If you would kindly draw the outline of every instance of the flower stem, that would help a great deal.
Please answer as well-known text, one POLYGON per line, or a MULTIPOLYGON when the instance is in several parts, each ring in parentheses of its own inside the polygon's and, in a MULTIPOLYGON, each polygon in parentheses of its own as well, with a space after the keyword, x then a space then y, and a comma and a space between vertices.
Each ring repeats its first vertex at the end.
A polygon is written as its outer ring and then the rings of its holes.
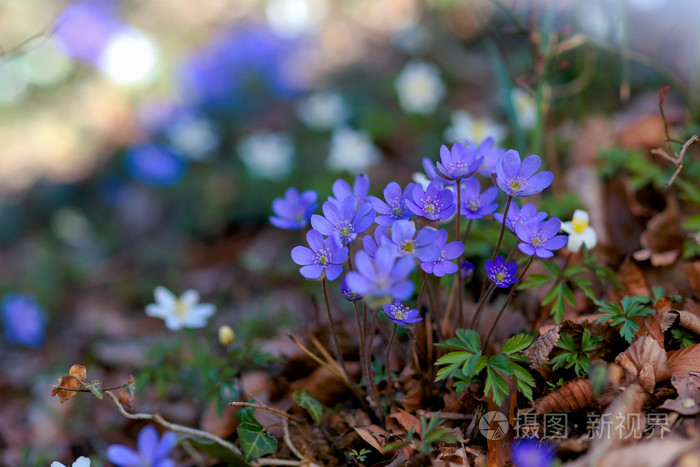
MULTIPOLYGON (((463 317, 462 294, 463 288, 461 263, 462 254, 457 259, 457 288, 458 286, 457 295, 457 299, 458 327, 461 327, 463 323, 463 317)), ((459 242, 461 235, 461 179, 457 179, 456 182, 457 199, 456 222, 456 232, 455 239, 459 242)))
POLYGON ((322 285, 325 304, 329 322, 330 329, 336 357, 343 371, 347 374, 347 372, 338 338, 332 316, 329 302, 326 279, 324 275, 322 281, 322 285))
POLYGON ((470 234, 471 229, 473 224, 473 219, 469 219, 467 223, 467 226, 465 231, 463 235, 462 236, 462 243, 465 243, 465 247, 466 247, 466 243, 470 234))
POLYGON ((389 405, 389 408, 391 408, 393 400, 393 383, 391 373, 391 367, 390 363, 391 349, 396 336, 397 331, 397 327, 396 323, 391 323, 393 324, 393 328, 390 340, 389 341, 386 352, 386 363, 387 385, 387 397, 389 405))
POLYGON ((504 209, 502 226, 501 227, 498 240, 491 260, 494 261, 498 255, 499 250, 501 246, 506 226, 507 218, 507 214, 509 210, 513 197, 512 195, 509 195, 504 209))
MULTIPOLYGON (((365 340, 366 350, 366 371, 368 376, 366 381, 369 392, 375 404, 375 411, 378 418, 385 424, 385 419, 381 404, 381 400, 379 394, 373 375, 371 368, 372 352, 372 342, 376 329, 377 315, 375 311, 371 310, 373 313, 373 319, 370 331, 366 336, 365 340)), ((367 305, 365 303, 363 311, 365 326, 364 324, 365 332, 367 329, 367 305)))
POLYGON ((506 308, 509 304, 513 297, 519 283, 523 278, 527 272, 534 259, 534 256, 530 256, 530 257, 524 268, 522 272, 516 281, 512 286, 509 294, 506 300, 492 324, 488 334, 484 341, 483 349, 486 350, 488 346, 489 341, 497 324, 506 308))
POLYGON ((477 323, 479 315, 483 309, 485 304, 487 303, 496 287, 496 286, 487 279, 487 282, 484 283, 488 284, 486 288, 482 294, 479 302, 476 309, 469 326, 469 329, 474 329, 477 323))

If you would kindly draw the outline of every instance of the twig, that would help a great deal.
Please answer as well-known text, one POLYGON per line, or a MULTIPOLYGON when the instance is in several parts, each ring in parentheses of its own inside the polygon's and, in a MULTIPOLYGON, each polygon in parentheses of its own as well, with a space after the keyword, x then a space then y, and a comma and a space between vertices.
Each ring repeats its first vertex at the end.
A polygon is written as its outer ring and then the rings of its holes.
POLYGON ((237 455, 242 456, 241 452, 236 446, 213 434, 208 432, 177 424, 166 421, 156 410, 153 414, 141 413, 130 413, 126 411, 121 403, 115 395, 110 391, 104 391, 103 394, 107 395, 114 403, 121 414, 126 418, 132 420, 151 420, 169 430, 213 441, 237 455))
POLYGON ((338 371, 337 369, 325 362, 305 347, 294 338, 291 334, 287 333, 288 337, 308 356, 318 363, 344 382, 347 385, 349 382, 347 376, 338 371))
POLYGON ((387 346, 386 353, 386 364, 387 386, 387 397, 390 409, 393 405, 393 383, 391 375, 391 366, 390 362, 391 354, 391 348, 396 336, 397 324, 392 322, 393 326, 391 337, 387 346))
POLYGON ((304 422, 297 417, 277 409, 259 404, 255 403, 245 402, 237 402, 229 402, 228 405, 235 407, 250 407, 258 409, 272 413, 285 419, 291 420, 300 423, 304 422))
POLYGON ((673 184, 683 168, 683 160, 686 152, 690 145, 694 143, 700 144, 700 137, 697 135, 692 135, 683 145, 678 155, 671 156, 663 148, 652 149, 650 153, 663 157, 674 165, 676 169, 665 186, 668 188, 673 184))
POLYGON ((291 450, 293 454, 299 458, 299 460, 306 460, 305 456, 292 444, 289 429, 289 425, 287 421, 283 420, 283 436, 286 446, 291 450))
POLYGON ((343 354, 335 327, 330 307, 327 288, 327 282, 324 274, 322 281, 322 287, 323 293, 331 334, 333 344, 336 355, 337 360, 342 368, 344 373, 348 373, 345 369, 345 365, 343 357, 343 354))

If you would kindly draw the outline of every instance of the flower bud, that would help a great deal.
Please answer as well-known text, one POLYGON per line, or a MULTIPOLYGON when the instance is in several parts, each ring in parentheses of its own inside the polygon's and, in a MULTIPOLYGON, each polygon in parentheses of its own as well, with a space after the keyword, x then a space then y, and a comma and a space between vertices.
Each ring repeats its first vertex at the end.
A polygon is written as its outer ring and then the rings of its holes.
POLYGON ((235 336, 232 328, 228 325, 224 325, 219 327, 218 334, 218 339, 222 345, 227 346, 233 341, 235 336))

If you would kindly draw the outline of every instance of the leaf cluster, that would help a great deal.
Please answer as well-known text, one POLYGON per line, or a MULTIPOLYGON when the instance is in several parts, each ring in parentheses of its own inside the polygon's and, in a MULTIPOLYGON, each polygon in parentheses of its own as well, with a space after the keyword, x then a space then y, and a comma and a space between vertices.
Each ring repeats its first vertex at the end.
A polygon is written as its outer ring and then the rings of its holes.
MULTIPOLYGON (((442 426, 445 421, 440 419, 442 413, 438 411, 429 419, 423 416, 420 416, 421 427, 418 448, 419 451, 425 454, 429 454, 432 449, 432 445, 436 443, 454 443, 459 440, 446 428, 442 426)), ((405 438, 400 441, 388 444, 383 448, 382 452, 386 453, 394 451, 404 446, 411 444, 414 438, 414 429, 410 428, 405 438)))
POLYGON ((499 353, 489 357, 483 355, 479 335, 473 330, 458 329, 455 337, 449 339, 444 343, 435 345, 452 351, 437 359, 436 364, 441 367, 437 373, 436 382, 450 377, 455 379, 455 388, 461 393, 485 371, 486 375, 484 387, 484 396, 491 396, 496 404, 500 405, 509 390, 505 377, 510 377, 515 383, 519 391, 530 400, 532 400, 532 389, 536 384, 527 369, 520 364, 529 360, 520 353, 532 344, 532 338, 525 334, 520 334, 511 338, 504 344, 499 353))
POLYGON ((601 337, 592 337, 589 329, 585 329, 582 335, 580 347, 576 345, 574 337, 567 333, 562 334, 558 340, 556 347, 564 351, 551 359, 552 368, 556 370, 563 367, 567 369, 573 368, 577 376, 581 375, 588 372, 591 364, 590 355, 602 339, 601 337))
POLYGON ((601 316, 595 323, 608 322, 612 327, 620 326, 619 333, 629 343, 631 343, 636 332, 639 331, 639 325, 635 322, 635 318, 643 317, 655 311, 647 306, 651 302, 648 297, 638 295, 633 297, 625 296, 619 303, 594 300, 600 312, 608 316, 601 316))

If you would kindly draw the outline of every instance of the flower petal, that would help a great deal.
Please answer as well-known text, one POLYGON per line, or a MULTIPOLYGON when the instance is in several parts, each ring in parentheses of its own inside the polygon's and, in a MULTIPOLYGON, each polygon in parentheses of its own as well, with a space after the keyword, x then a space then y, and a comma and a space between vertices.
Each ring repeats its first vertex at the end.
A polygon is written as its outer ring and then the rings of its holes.
POLYGON ((300 268, 300 272, 305 278, 310 279, 316 279, 320 278, 324 270, 324 268, 318 265, 310 265, 304 266, 300 268))
POLYGON ((198 303, 200 298, 199 294, 196 290, 190 289, 182 294, 179 300, 183 304, 188 307, 193 307, 198 303))
POLYGON ((119 466, 140 465, 141 462, 138 453, 132 449, 123 445, 118 444, 116 445, 111 445, 107 448, 106 453, 107 460, 119 466))
POLYGON ((158 304, 166 306, 174 306, 177 299, 175 295, 166 288, 162 286, 155 287, 154 293, 155 299, 158 304))
POLYGON ((528 179, 537 172, 541 165, 541 157, 534 155, 530 155, 523 160, 519 169, 518 176, 523 178, 528 179))
POLYGON ((301 266, 309 265, 314 263, 316 254, 310 249, 306 247, 302 246, 297 246, 292 249, 291 253, 291 257, 295 263, 301 266))

